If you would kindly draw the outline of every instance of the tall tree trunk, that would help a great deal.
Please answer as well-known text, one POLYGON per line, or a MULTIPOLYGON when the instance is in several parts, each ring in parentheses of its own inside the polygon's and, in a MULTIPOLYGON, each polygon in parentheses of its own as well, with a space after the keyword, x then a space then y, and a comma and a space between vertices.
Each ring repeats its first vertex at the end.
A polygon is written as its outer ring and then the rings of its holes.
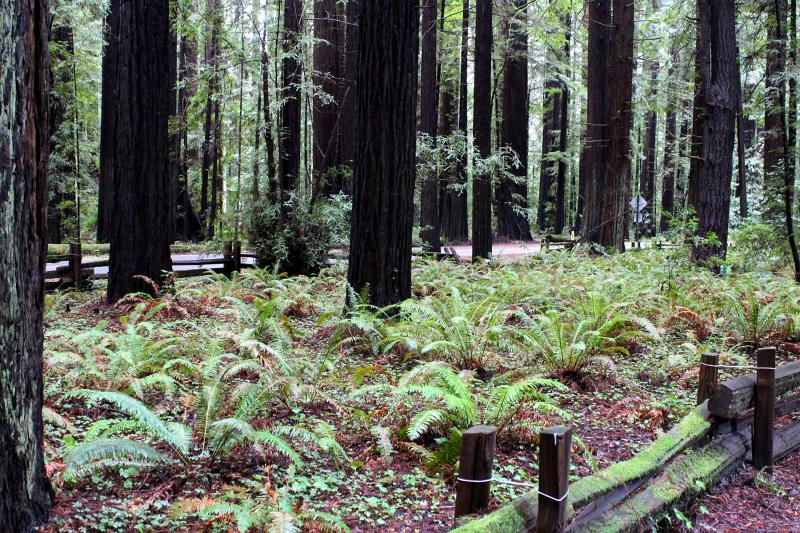
MULTIPOLYGON (((661 206, 660 231, 666 232, 675 213, 675 184, 679 159, 676 156, 678 95, 670 95, 665 116, 665 133, 661 206)), ((676 74, 680 58, 678 50, 673 44, 670 66, 668 72, 668 79, 673 80, 676 74)))
POLYGON ((208 71, 207 91, 204 114, 201 177, 201 220, 207 227, 209 237, 213 237, 213 224, 209 224, 213 216, 209 211, 209 188, 212 170, 217 150, 215 143, 215 122, 214 117, 219 79, 218 74, 218 46, 220 17, 216 0, 206 0, 205 16, 206 20, 206 40, 204 50, 204 61, 208 71))
POLYGON ((528 155, 529 133, 528 88, 528 63, 527 0, 513 0, 511 7, 514 13, 509 23, 506 60, 503 72, 502 99, 502 118, 501 141, 503 145, 512 149, 520 159, 520 166, 511 170, 517 180, 505 179, 497 187, 498 223, 498 234, 513 240, 527 240, 531 238, 529 225, 526 213, 528 206, 528 155))
MULTIPOLYGON (((737 67, 738 71, 737 76, 737 95, 738 93, 736 126, 737 150, 738 176, 736 195, 739 200, 739 215, 742 220, 746 219, 749 215, 748 202, 747 176, 746 157, 745 120, 744 114, 743 95, 741 80, 741 61, 737 61, 737 67)), ((739 53, 737 49, 737 58, 739 57, 739 53)))
MULTIPOLYGON (((653 236, 655 228, 655 185, 657 144, 657 112, 653 109, 648 109, 645 118, 645 125, 644 154, 645 158, 640 169, 640 192, 647 203, 645 210, 646 220, 644 235, 653 236)), ((654 104, 657 98, 658 85, 659 65, 657 61, 651 61, 651 76, 648 100, 654 104)))
POLYGON ((631 175, 630 144, 630 134, 632 123, 632 83, 634 63, 633 57, 634 15, 634 5, 628 0, 613 0, 613 22, 611 52, 610 113, 610 122, 606 182, 603 213, 601 223, 600 244, 608 248, 624 251, 625 245, 625 212, 626 197, 629 193, 629 183, 631 175))
MULTIPOLYGON (((567 157, 569 126, 569 101, 570 97, 569 88, 565 78, 568 74, 564 73, 564 77, 561 81, 560 108, 559 155, 556 187, 554 227, 557 233, 563 232, 567 224, 566 217, 567 206, 566 201, 567 157)), ((571 13, 567 13, 564 18, 564 26, 566 30, 564 40, 562 61, 566 64, 571 62, 570 50, 571 42, 571 13)))
MULTIPOLYGON (((491 154, 491 124, 492 114, 491 87, 493 35, 492 26, 492 0, 476 0, 475 50, 473 120, 474 142, 478 155, 482 158, 488 158, 491 154)), ((491 175, 484 169, 476 168, 473 177, 472 242, 473 260, 491 259, 492 249, 492 190, 491 175)))
POLYGON ((463 0, 462 24, 461 33, 457 130, 463 136, 465 144, 463 154, 459 160, 456 167, 454 187, 448 188, 446 206, 442 216, 442 232, 452 241, 464 241, 469 238, 468 219, 467 167, 468 163, 466 145, 466 141, 468 117, 468 48, 469 24, 470 0, 463 0))
POLYGON ((118 71, 121 67, 118 56, 120 44, 111 30, 113 9, 109 9, 104 26, 104 37, 105 45, 103 49, 102 70, 102 86, 99 161, 97 240, 102 243, 108 242, 110 238, 112 220, 113 216, 112 207, 114 193, 113 184, 114 180, 113 171, 115 167, 113 156, 115 149, 113 144, 117 118, 117 109, 115 99, 118 90, 116 85, 119 75, 118 71))
POLYGON ((119 112, 113 138, 113 218, 110 237, 111 246, 108 291, 108 302, 113 303, 130 292, 155 293, 153 283, 161 283, 162 272, 172 270, 169 232, 163 229, 174 227, 174 199, 169 170, 169 128, 170 94, 169 61, 170 25, 168 0, 151 0, 142 4, 129 0, 118 0, 112 3, 110 32, 119 46, 119 59, 116 82, 115 105, 119 112))
MULTIPOLYGON (((197 43, 195 39, 185 35, 181 35, 180 40, 178 75, 179 85, 177 102, 178 106, 177 156, 179 164, 178 176, 176 180, 178 209, 176 221, 177 225, 177 234, 186 241, 198 242, 202 237, 202 225, 192 204, 189 192, 189 170, 195 155, 190 147, 188 140, 189 135, 188 114, 191 101, 196 91, 197 55, 197 43)), ((192 13, 183 12, 179 15, 181 25, 188 25, 188 15, 192 13)), ((193 8, 195 12, 198 4, 195 2, 193 8)))
POLYGON ((315 0, 314 31, 315 41, 313 54, 314 66, 314 86, 324 94, 314 98, 313 121, 313 145, 314 195, 330 196, 342 191, 342 182, 338 167, 341 163, 339 118, 341 99, 341 79, 343 74, 341 49, 344 42, 344 33, 342 6, 337 0, 315 0))
POLYGON ((303 5, 301 0, 285 0, 284 9, 284 26, 283 93, 283 102, 281 122, 282 133, 280 181, 281 211, 283 219, 287 220, 290 214, 290 199, 297 186, 301 163, 301 93, 300 89, 302 66, 298 58, 296 49, 299 44, 300 38, 303 5))
MULTIPOLYGON (((420 73, 420 109, 419 132, 428 136, 435 144, 437 135, 437 102, 438 98, 437 69, 437 19, 438 5, 437 0, 421 0, 423 6, 422 13, 422 53, 420 73)), ((421 185, 420 235, 424 247, 429 251, 438 253, 441 249, 438 194, 439 188, 436 170, 431 170, 422 176, 421 185)))
POLYGON ((43 401, 43 356, 44 277, 47 233, 48 105, 49 86, 48 65, 49 10, 46 0, 13 0, 0 5, 0 32, 3 36, 0 57, 2 85, 6 89, 0 92, 0 129, 4 133, 0 148, 0 299, 0 389, 0 528, 5 531, 27 533, 46 522, 54 497, 44 466, 42 405, 43 401))
POLYGON ((787 231, 794 264, 795 280, 800 284, 800 258, 796 241, 793 218, 794 214, 795 188, 797 153, 797 107, 798 103, 797 96, 797 9, 796 0, 790 0, 789 29, 790 33, 789 46, 790 75, 789 81, 788 137, 787 160, 785 178, 786 184, 784 194, 784 202, 786 213, 787 231))
POLYGON ((702 149, 703 165, 699 187, 702 192, 697 199, 698 233, 703 238, 713 234, 720 243, 704 241, 696 242, 693 248, 693 260, 703 264, 713 257, 725 258, 727 249, 732 173, 732 160, 735 122, 738 97, 736 79, 738 75, 737 58, 735 0, 698 0, 698 8, 701 18, 709 20, 710 62, 710 78, 704 82, 708 90, 708 120, 705 127, 702 149))
POLYGON ((585 186, 582 225, 582 235, 584 240, 595 243, 600 243, 600 231, 603 219, 603 211, 607 177, 607 151, 609 131, 609 81, 611 38, 611 0, 590 0, 588 7, 588 31, 587 118, 588 123, 586 137, 588 173, 585 186))
MULTIPOLYGON (((178 23, 179 11, 178 0, 169 0, 170 28, 168 46, 168 69, 167 73, 170 89, 168 109, 169 113, 169 121, 176 122, 178 117, 178 84, 179 80, 178 63, 178 23)), ((177 192, 177 186, 180 170, 180 160, 181 140, 179 128, 172 128, 169 139, 169 160, 168 164, 169 182, 172 188, 169 194, 174 201, 171 207, 170 219, 176 222, 168 229, 170 243, 175 242, 177 237, 177 225, 178 214, 181 210, 178 205, 179 199, 177 192)))
POLYGON ((765 118, 765 131, 763 161, 764 171, 764 185, 767 203, 765 215, 767 219, 777 223, 780 212, 781 201, 783 194, 787 139, 785 111, 786 112, 785 75, 786 35, 786 0, 767 0, 768 4, 766 59, 765 118))
POLYGON ((407 299, 411 294, 411 265, 414 187, 416 170, 416 116, 418 83, 419 13, 417 0, 362 0, 359 48, 360 61, 355 85, 357 92, 357 117, 355 167, 353 187, 353 207, 348 274, 348 283, 356 291, 368 290, 370 304, 382 307, 407 299))
POLYGON ((690 167, 688 179, 688 207, 697 215, 699 197, 701 192, 700 185, 700 178, 704 171, 703 166, 705 162, 703 155, 705 130, 709 119, 708 98, 708 89, 706 85, 711 78, 710 39, 710 28, 709 11, 707 7, 707 0, 698 0, 695 57, 695 81, 693 109, 691 147, 690 156, 690 167))
POLYGON ((72 144, 64 142, 62 147, 55 144, 61 140, 59 134, 66 120, 67 100, 56 92, 56 85, 72 84, 72 69, 65 66, 74 52, 74 36, 72 28, 63 21, 53 20, 50 41, 50 79, 53 86, 49 98, 49 139, 52 147, 61 149, 61 156, 52 166, 49 182, 48 208, 48 243, 61 243, 64 237, 62 225, 64 216, 69 215, 61 205, 70 198, 65 185, 70 182, 75 171, 73 167, 74 157, 72 144))
MULTIPOLYGON (((363 0, 348 0, 345 14, 346 22, 344 54, 344 76, 341 89, 341 116, 340 121, 343 132, 349 132, 341 136, 341 157, 343 166, 347 166, 353 172, 356 147, 354 133, 357 127, 356 95, 357 89, 355 82, 358 72, 361 7, 363 0)), ((350 193, 352 176, 343 183, 344 191, 350 193)))

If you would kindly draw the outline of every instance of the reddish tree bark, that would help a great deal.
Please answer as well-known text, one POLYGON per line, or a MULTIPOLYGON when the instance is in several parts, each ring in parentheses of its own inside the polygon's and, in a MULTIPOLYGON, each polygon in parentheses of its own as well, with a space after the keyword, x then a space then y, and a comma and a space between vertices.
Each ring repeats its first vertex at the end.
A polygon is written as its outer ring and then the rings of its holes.
MULTIPOLYGON (((491 156, 491 130, 492 108, 491 104, 493 31, 492 26, 492 0, 477 0, 476 9, 474 88, 473 114, 474 144, 480 157, 485 158, 491 156)), ((473 260, 490 259, 492 251, 492 187, 490 174, 476 172, 473 179, 472 240, 473 260)))
POLYGON ((629 190, 631 172, 630 149, 630 134, 632 123, 632 87, 634 63, 633 54, 634 20, 635 6, 628 0, 613 0, 613 23, 611 47, 610 122, 605 191, 599 243, 607 248, 625 251, 625 206, 629 190))
POLYGON ((155 293, 153 283, 160 284, 163 271, 172 271, 169 228, 174 228, 174 184, 170 181, 169 162, 169 130, 170 94, 169 61, 170 25, 168 0, 151 0, 144 4, 131 0, 116 0, 112 3, 110 32, 118 45, 118 67, 116 73, 114 103, 117 116, 112 142, 113 214, 110 237, 111 246, 108 291, 108 302, 113 303, 130 292, 155 293))
POLYGON ((348 273, 348 284, 358 292, 368 289, 370 304, 382 307, 407 299, 411 294, 411 264, 413 217, 413 197, 416 169, 416 121, 418 78, 419 26, 419 6, 417 0, 362 0, 359 48, 360 59, 355 84, 357 91, 357 117, 355 167, 353 187, 353 206, 348 273))
POLYGON ((511 6, 515 14, 509 22, 506 62, 503 72, 501 142, 516 153, 520 161, 520 166, 511 170, 518 181, 506 180, 502 181, 497 188, 498 222, 498 234, 514 240, 527 240, 531 239, 530 228, 526 214, 528 206, 528 143, 529 139, 528 82, 528 65, 527 0, 513 0, 511 6))
MULTIPOLYGON (((438 95, 437 72, 437 0, 421 0, 423 6, 422 13, 422 53, 420 73, 420 110, 419 133, 428 135, 435 142, 437 135, 437 105, 438 95)), ((431 170, 421 181, 420 236, 426 249, 432 252, 437 252, 441 250, 438 195, 439 187, 436 172, 431 170)))

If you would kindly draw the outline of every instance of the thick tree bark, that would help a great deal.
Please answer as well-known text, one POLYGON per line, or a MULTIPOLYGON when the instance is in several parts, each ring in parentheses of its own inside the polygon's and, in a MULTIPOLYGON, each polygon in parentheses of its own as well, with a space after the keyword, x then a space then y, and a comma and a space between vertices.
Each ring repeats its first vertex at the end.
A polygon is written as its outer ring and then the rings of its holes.
POLYGON ((631 174, 630 147, 630 134, 632 123, 632 83, 634 64, 633 56, 634 48, 634 5, 628 0, 613 0, 613 22, 611 52, 610 113, 610 120, 606 184, 604 194, 604 206, 601 223, 600 244, 608 248, 624 251, 625 245, 625 224, 626 202, 631 174))
MULTIPOLYGON (((469 238, 468 219, 467 167, 468 163, 466 145, 464 151, 457 165, 455 177, 455 183, 457 187, 448 189, 447 198, 442 216, 442 233, 452 241, 465 241, 469 238)), ((463 0, 460 58, 459 87, 457 129, 466 142, 468 115, 468 52, 469 20, 470 4, 469 0, 463 0)))
POLYGON ((44 467, 42 406, 43 402, 43 374, 42 370, 45 256, 47 227, 48 111, 49 82, 48 59, 49 10, 47 0, 13 0, 0 4, 0 75, 4 89, 0 93, 0 129, 3 133, 0 143, 0 444, 0 530, 27 533, 47 521, 53 495, 44 467))
MULTIPOLYGON (((342 131, 349 133, 341 136, 341 157, 343 165, 349 166, 353 171, 356 147, 354 133, 357 127, 356 96, 357 92, 356 79, 358 72, 361 6, 363 0, 348 0, 345 13, 346 19, 345 41, 343 66, 344 70, 344 77, 340 91, 342 95, 341 110, 341 119, 342 131)), ((352 178, 343 183, 344 192, 350 192, 352 178)))
POLYGON ((736 79, 738 75, 737 58, 735 0, 698 0, 699 13, 708 16, 709 23, 711 77, 705 83, 709 96, 708 103, 709 115, 704 134, 702 155, 703 159, 701 178, 699 184, 701 193, 697 201, 698 232, 701 239, 713 234, 720 243, 696 242, 693 248, 693 259, 700 264, 706 262, 712 257, 725 258, 727 247, 732 174, 732 160, 735 122, 738 100, 736 79))
POLYGON ((513 240, 527 240, 531 239, 530 228, 526 214, 528 206, 528 158, 529 130, 528 91, 528 65, 527 0, 514 0, 511 5, 514 15, 509 22, 506 62, 503 72, 501 142, 516 153, 520 161, 520 166, 511 170, 517 180, 503 180, 497 187, 498 223, 498 234, 513 240))
MULTIPOLYGON (((665 135, 663 169, 660 227, 661 232, 666 232, 675 213, 675 184, 677 172, 678 160, 676 152, 677 132, 677 119, 678 103, 677 96, 670 96, 665 117, 665 135)), ((680 57, 677 48, 673 48, 671 61, 668 73, 670 81, 674 78, 677 70, 680 57)))
MULTIPOLYGON (((570 95, 569 88, 566 82, 566 73, 561 81, 560 110, 559 152, 558 171, 556 186, 554 225, 556 232, 560 233, 566 229, 566 215, 567 207, 566 203, 567 157, 569 126, 569 105, 570 95)), ((566 64, 570 64, 571 30, 571 14, 567 13, 564 19, 564 26, 566 30, 564 41, 562 59, 566 64)))
POLYGON ((767 202, 765 217, 774 222, 778 222, 783 195, 787 140, 786 121, 785 61, 786 51, 786 0, 767 0, 768 6, 766 58, 766 83, 764 103, 765 107, 764 125, 765 129, 763 160, 765 193, 767 202))
POLYGON ((611 0, 589 0, 588 53, 587 106, 588 124, 586 138, 588 170, 584 194, 584 207, 582 221, 582 239, 599 244, 607 177, 607 150, 609 134, 609 82, 611 35, 611 0))
POLYGON ((314 98, 313 121, 313 150, 314 188, 315 196, 320 195, 329 196, 342 191, 342 180, 339 167, 341 163, 340 137, 341 79, 343 75, 342 55, 341 50, 344 44, 344 31, 342 5, 336 0, 315 0, 314 32, 315 40, 313 57, 314 61, 314 85, 325 94, 314 98))
MULTIPOLYGON (((420 0, 423 6, 422 13, 422 53, 420 69, 420 109, 419 132, 428 136, 435 141, 437 134, 437 105, 438 95, 437 72, 437 15, 438 7, 437 0, 420 0)), ((438 253, 441 249, 438 194, 439 188, 436 170, 429 170, 421 181, 420 235, 424 247, 429 251, 438 253)))
POLYGON ((796 282, 800 283, 800 255, 796 239, 794 224, 795 180, 796 176, 797 114, 797 85, 796 81, 797 53, 796 0, 791 0, 789 19, 790 28, 789 57, 791 73, 789 80, 789 102, 787 115, 785 119, 788 123, 786 139, 788 144, 785 149, 786 159, 784 173, 784 187, 783 196, 787 235, 791 251, 796 282))
POLYGON ((705 130, 709 119, 708 98, 708 88, 705 84, 711 79, 710 48, 710 23, 706 0, 698 0, 695 57, 695 80, 690 157, 690 169, 688 179, 688 207, 697 215, 699 197, 701 192, 700 185, 700 178, 703 172, 703 166, 705 162, 703 156, 705 130))
POLYGON ((298 58, 296 49, 300 39, 302 15, 302 0, 285 0, 284 9, 284 25, 283 36, 284 46, 283 73, 283 96, 284 100, 281 115, 281 123, 282 131, 280 179, 281 211, 284 221, 290 214, 290 199, 297 186, 301 164, 301 93, 300 89, 302 66, 298 58))
MULTIPOLYGON (((737 65, 738 72, 737 79, 737 95, 738 93, 736 126, 737 150, 738 176, 736 195, 739 200, 739 215, 742 220, 746 219, 749 215, 747 180, 746 153, 745 122, 743 100, 743 92, 741 82, 741 62, 739 61, 737 65)), ((737 57, 740 55, 737 50, 737 57)))
MULTIPOLYGON (((648 109, 645 118, 644 153, 645 159, 642 163, 639 175, 640 193, 648 204, 645 209, 647 219, 644 235, 653 236, 655 229, 655 180, 656 176, 657 138, 658 117, 655 109, 648 109)), ((659 67, 658 61, 652 61, 651 66, 651 76, 648 100, 653 104, 657 99, 659 67)))
POLYGON ((356 78, 357 110, 356 148, 348 282, 355 291, 369 290, 369 303, 382 307, 407 299, 411 294, 411 264, 413 217, 413 198, 416 169, 416 120, 418 77, 419 25, 419 4, 417 0, 361 0, 362 14, 360 28, 358 74, 356 78))
POLYGON ((554 209, 554 195, 553 186, 556 180, 558 167, 557 162, 553 158, 552 154, 558 150, 561 112, 561 103, 560 82, 554 78, 545 82, 543 101, 542 140, 542 155, 540 169, 538 204, 537 213, 537 226, 542 233, 552 228, 554 209))
POLYGON ((115 13, 112 6, 109 10, 105 20, 104 35, 105 45, 103 50, 102 71, 102 86, 99 161, 97 240, 101 243, 109 242, 112 222, 113 184, 114 178, 113 173, 114 165, 113 156, 115 149, 113 145, 117 118, 115 104, 119 64, 118 53, 119 44, 116 35, 111 30, 111 26, 115 23, 113 19, 115 13))
MULTIPOLYGON (((212 167, 215 160, 217 149, 215 143, 215 127, 214 114, 216 102, 216 93, 218 89, 218 61, 219 19, 217 0, 206 0, 206 40, 204 50, 204 62, 208 71, 207 91, 204 114, 201 177, 201 221, 208 226, 212 217, 209 211, 209 187, 211 179, 212 167)), ((209 237, 213 236, 212 232, 208 231, 209 237)))
POLYGON ((170 232, 164 229, 174 227, 174 195, 169 170, 169 123, 170 98, 169 58, 170 28, 168 0, 151 0, 144 4, 132 0, 116 0, 111 7, 112 24, 109 30, 119 47, 115 86, 114 106, 117 116, 117 124, 112 137, 113 183, 113 214, 110 237, 111 243, 108 300, 111 304, 130 292, 155 292, 154 284, 160 284, 163 271, 171 271, 170 232))
MULTIPOLYGON (((475 51, 473 119, 474 143, 480 158, 488 158, 491 154, 491 131, 492 107, 491 103, 493 34, 492 25, 492 0, 477 0, 476 7, 475 51)), ((491 176, 484 171, 480 172, 476 171, 473 176, 472 238, 473 260, 491 259, 492 247, 492 189, 491 176)))

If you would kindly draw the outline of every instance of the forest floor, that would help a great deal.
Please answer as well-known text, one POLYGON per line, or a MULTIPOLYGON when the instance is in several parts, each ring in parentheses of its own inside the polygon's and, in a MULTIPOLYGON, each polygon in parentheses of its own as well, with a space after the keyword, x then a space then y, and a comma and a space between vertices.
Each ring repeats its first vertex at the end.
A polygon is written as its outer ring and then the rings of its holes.
MULTIPOLYGON (((393 320, 365 308, 344 318, 344 271, 334 269, 319 277, 286 279, 256 269, 232 280, 216 277, 183 281, 159 298, 132 297, 110 307, 103 302, 102 284, 94 292, 49 294, 46 322, 46 432, 48 468, 58 495, 48 531, 185 531, 272 530, 293 522, 304 531, 448 531, 453 523, 455 464, 449 436, 479 420, 492 422, 491 403, 499 391, 521 377, 542 376, 559 380, 564 386, 537 385, 544 398, 530 396, 516 404, 499 435, 495 474, 508 480, 536 483, 538 428, 569 422, 579 439, 573 451, 572 480, 633 456, 692 408, 696 394, 697 354, 706 348, 722 352, 724 361, 750 361, 752 338, 776 342, 782 362, 796 358, 800 292, 787 278, 769 273, 715 277, 687 265, 680 252, 644 251, 605 259, 553 252, 488 267, 419 261, 414 268, 414 301, 393 320), (418 382, 420 368, 437 359, 462 371, 464 391, 438 381, 418 382), (415 439, 408 433, 424 409, 441 412, 415 439), (564 351, 549 354, 533 337, 538 330, 551 345, 562 335, 564 351), (746 317, 754 311, 764 318, 755 332, 746 317), (518 332, 531 333, 520 345, 518 332)), ((760 519, 777 530, 791 530, 797 515, 798 460, 795 456, 777 467, 771 482, 756 482, 753 472, 743 471, 710 492, 694 508, 697 527, 724 530, 737 523, 730 507, 772 506, 760 519)), ((492 496, 492 508, 512 502, 524 489, 496 484, 492 496)))

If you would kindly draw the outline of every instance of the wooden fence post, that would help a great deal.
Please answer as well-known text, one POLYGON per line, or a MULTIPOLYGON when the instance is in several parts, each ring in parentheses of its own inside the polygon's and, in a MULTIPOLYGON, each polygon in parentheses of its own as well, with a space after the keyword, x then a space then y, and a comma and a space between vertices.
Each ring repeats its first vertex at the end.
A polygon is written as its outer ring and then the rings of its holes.
POLYGON ((760 348, 757 353, 757 372, 754 399, 753 443, 752 451, 753 464, 756 469, 771 468, 773 464, 774 410, 775 398, 775 371, 776 351, 774 347, 760 348))
POLYGON ((241 267, 242 263, 241 248, 241 241, 235 241, 233 244, 233 270, 237 272, 241 272, 242 268, 241 267))
POLYGON ((493 426, 477 425, 463 432, 462 437, 460 460, 459 479, 457 483, 457 489, 455 509, 455 518, 471 514, 487 507, 489 502, 494 455, 495 451, 497 429, 493 426))
POLYGON ((233 246, 232 241, 225 241, 223 244, 223 274, 228 277, 230 277, 233 271, 233 246))
POLYGON ((559 426, 545 429, 540 433, 539 452, 539 487, 537 525, 536 531, 551 533, 556 533, 564 531, 566 520, 569 469, 572 432, 571 428, 559 426))
POLYGON ((70 268, 72 275, 72 281, 75 288, 80 290, 83 284, 82 281, 82 248, 81 243, 70 243, 69 247, 70 259, 70 268))
POLYGON ((704 353, 701 357, 701 363, 699 371, 699 378, 697 404, 700 405, 712 396, 718 384, 718 370, 717 366, 719 362, 719 355, 715 353, 704 353))

